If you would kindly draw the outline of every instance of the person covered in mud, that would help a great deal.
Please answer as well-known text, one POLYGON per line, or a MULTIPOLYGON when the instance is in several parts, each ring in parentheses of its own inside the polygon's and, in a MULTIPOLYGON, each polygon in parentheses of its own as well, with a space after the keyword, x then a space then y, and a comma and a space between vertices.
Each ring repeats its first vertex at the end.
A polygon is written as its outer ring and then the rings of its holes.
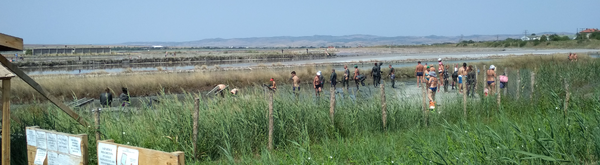
POLYGON ((458 69, 456 65, 455 66, 454 71, 452 75, 452 81, 453 79, 452 84, 452 88, 454 91, 456 84, 457 86, 458 73, 458 69))
POLYGON ((459 93, 463 93, 464 86, 466 79, 465 79, 467 75, 467 71, 466 70, 467 64, 465 63, 463 63, 463 66, 458 69, 458 79, 459 93))
POLYGON ((325 80, 323 76, 321 71, 318 71, 319 80, 322 81, 319 83, 323 86, 320 87, 324 87, 324 81, 325 83, 324 79, 325 80))
POLYGON ((418 65, 416 67, 415 72, 417 79, 417 84, 419 88, 421 84, 422 82, 423 84, 424 76, 423 78, 424 74, 424 67, 425 66, 421 65, 421 61, 418 61, 418 65))
MULTIPOLYGON (((442 63, 442 59, 440 58, 438 58, 438 74, 441 76, 443 76, 445 68, 444 69, 444 64, 442 63)), ((443 78, 441 79, 439 79, 440 85, 440 86, 444 86, 443 78)), ((440 90, 439 87, 438 90, 440 90)))
POLYGON ((495 79, 496 75, 495 70, 495 66, 491 64, 489 70, 486 71, 487 77, 486 79, 487 83, 487 87, 492 94, 495 92, 495 79))
POLYGON ((237 88, 232 89, 230 92, 232 95, 237 95, 239 91, 237 88))
POLYGON ((122 87, 122 92, 119 97, 120 101, 122 102, 121 105, 122 107, 129 106, 130 104, 130 96, 128 92, 128 89, 124 87, 122 87))
POLYGON ((476 85, 476 71, 474 70, 472 65, 469 65, 467 71, 466 83, 467 87, 467 96, 471 95, 471 97, 474 97, 474 93, 475 93, 474 89, 476 85))
POLYGON ((336 87, 337 81, 337 75, 334 68, 333 70, 332 68, 332 73, 331 73, 330 78, 331 88, 332 86, 335 90, 336 87))
POLYGON ((429 72, 429 80, 428 85, 429 83, 428 90, 428 95, 430 102, 435 102, 435 97, 438 86, 437 73, 436 75, 435 71, 431 71, 433 72, 429 72))
POLYGON ((322 83, 320 82, 322 82, 320 78, 321 76, 320 72, 317 72, 317 75, 314 77, 313 82, 313 86, 315 90, 315 95, 318 96, 319 96, 322 88, 322 83))
POLYGON ((445 68, 442 74, 443 76, 443 84, 445 85, 441 85, 444 87, 444 92, 448 92, 448 84, 449 86, 448 82, 449 84, 448 80, 450 77, 448 73, 448 66, 445 66, 445 68))
POLYGON ((390 77, 391 83, 391 87, 394 88, 395 88, 395 76, 394 69, 391 64, 389 65, 390 71, 388 75, 390 77))
POLYGON ((349 85, 349 75, 350 77, 349 68, 348 70, 347 65, 344 65, 344 76, 342 81, 343 85, 344 88, 345 86, 348 91, 349 85))
POLYGON ((112 102, 113 98, 113 97, 112 93, 111 93, 109 88, 106 88, 102 94, 101 92, 100 99, 100 103, 102 107, 111 107, 112 102))
POLYGON ((272 90, 276 90, 277 89, 276 82, 273 77, 272 79, 271 77, 270 81, 273 83, 268 87, 272 90))
POLYGON ((291 72, 292 78, 291 77, 293 84, 293 90, 295 93, 296 89, 297 89, 299 93, 300 89, 300 80, 298 76, 297 76, 295 71, 293 71, 291 72))
POLYGON ((355 69, 353 78, 354 78, 356 85, 358 91, 359 88, 359 83, 361 82, 362 76, 362 74, 361 76, 357 65, 354 66, 355 69))
POLYGON ((373 83, 374 87, 377 87, 379 83, 380 72, 379 69, 381 67, 379 67, 377 62, 375 62, 374 66, 371 71, 371 74, 373 78, 373 83))

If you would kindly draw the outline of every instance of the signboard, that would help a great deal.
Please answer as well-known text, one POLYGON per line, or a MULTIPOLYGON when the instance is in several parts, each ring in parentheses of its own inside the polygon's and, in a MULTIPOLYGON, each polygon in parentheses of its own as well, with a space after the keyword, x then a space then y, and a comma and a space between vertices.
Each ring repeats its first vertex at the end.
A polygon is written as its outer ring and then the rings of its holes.
POLYGON ((112 140, 105 140, 103 141, 98 141, 97 154, 98 152, 98 164, 101 165, 161 165, 165 164, 178 165, 185 165, 184 153, 179 151, 170 153, 166 152, 131 146, 114 143, 112 140))
POLYGON ((87 135, 83 134, 79 135, 75 135, 40 129, 36 126, 34 127, 27 127, 26 130, 28 161, 28 165, 35 165, 39 164, 44 165, 69 165, 73 164, 80 165, 87 165, 87 135))

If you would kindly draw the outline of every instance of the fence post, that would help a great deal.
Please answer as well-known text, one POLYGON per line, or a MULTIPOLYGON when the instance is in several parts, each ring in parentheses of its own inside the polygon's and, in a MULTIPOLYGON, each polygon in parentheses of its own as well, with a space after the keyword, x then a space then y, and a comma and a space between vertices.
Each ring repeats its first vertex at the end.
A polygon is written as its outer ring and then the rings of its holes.
POLYGON ((268 114, 269 123, 268 134, 268 148, 269 150, 273 150, 273 129, 274 125, 273 118, 273 92, 269 91, 268 93, 269 93, 268 114))
POLYGON ((535 84, 535 72, 533 71, 531 71, 531 88, 530 101, 534 100, 533 99, 535 84))
MULTIPOLYGON (((476 71, 475 77, 475 81, 477 85, 478 79, 478 74, 477 74, 479 70, 477 66, 475 64, 475 73, 476 71)), ((474 91, 473 92, 477 89, 478 89, 476 84, 474 87, 474 91)))
POLYGON ((426 99, 427 92, 427 88, 425 86, 427 85, 422 85, 423 93, 422 91, 423 95, 423 114, 424 120, 423 118, 424 124, 424 126, 428 127, 426 126, 428 125, 427 122, 428 119, 427 106, 428 108, 427 103, 427 97, 426 99))
POLYGON ((336 101, 335 96, 335 91, 334 87, 331 87, 330 90, 330 118, 332 125, 334 125, 334 121, 335 105, 336 104, 335 101, 336 101))
POLYGON ((193 155, 194 153, 193 158, 197 158, 197 147, 198 131, 198 127, 199 109, 199 99, 198 97, 194 99, 194 111, 192 115, 193 117, 193 155))
POLYGON ((521 85, 520 87, 521 80, 520 73, 520 69, 518 69, 517 71, 516 82, 517 80, 516 91, 516 100, 519 100, 520 96, 521 85))
POLYGON ((568 107, 570 96, 569 90, 568 87, 569 87, 566 77, 564 80, 566 95, 566 97, 564 105, 564 117, 567 118, 568 111, 568 107))
MULTIPOLYGON (((506 96, 507 93, 508 81, 507 84, 504 85, 503 94, 504 95, 506 96)), ((504 72, 506 75, 504 76, 508 76, 507 68, 504 68, 504 72)))
MULTIPOLYGON (((467 117, 467 94, 466 90, 465 90, 463 94, 463 112, 464 118, 466 121, 467 117)), ((466 81, 463 78, 463 84, 462 82, 463 89, 466 89, 466 81)), ((470 91, 473 92, 475 91, 470 91)))
POLYGON ((501 99, 500 84, 499 79, 496 75, 496 77, 494 77, 496 89, 495 94, 496 92, 497 97, 498 111, 500 111, 501 103, 501 99))
POLYGON ((94 114, 95 128, 96 130, 95 135, 96 141, 101 140, 100 133, 100 114, 101 108, 97 108, 99 109, 94 110, 94 114))
MULTIPOLYGON (((486 79, 487 81, 487 72, 486 65, 483 65, 482 72, 483 70, 482 75, 482 83, 481 83, 483 88, 482 89, 482 94, 485 98, 485 90, 487 87, 486 83, 487 85, 486 79)), ((490 90, 492 89, 487 89, 490 90)), ((490 92, 492 91, 487 91, 490 92)))
POLYGON ((386 130, 386 124, 387 126, 386 121, 387 117, 386 108, 386 100, 385 93, 384 84, 380 84, 381 91, 382 111, 382 115, 383 129, 386 130))

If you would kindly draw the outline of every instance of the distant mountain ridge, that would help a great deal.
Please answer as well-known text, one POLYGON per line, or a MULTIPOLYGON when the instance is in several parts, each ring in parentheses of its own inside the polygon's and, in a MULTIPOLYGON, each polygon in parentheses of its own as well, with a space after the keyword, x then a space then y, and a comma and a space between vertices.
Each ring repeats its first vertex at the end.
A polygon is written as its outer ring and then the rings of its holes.
MULTIPOLYGON (((131 42, 123 43, 124 45, 137 46, 151 46, 155 45, 183 47, 301 47, 303 46, 308 47, 312 46, 316 47, 327 46, 352 46, 350 47, 363 46, 392 45, 415 45, 441 43, 456 43, 462 40, 484 41, 499 40, 503 40, 507 38, 512 38, 516 39, 520 38, 524 35, 522 34, 481 35, 459 36, 438 36, 434 35, 426 36, 403 36, 389 37, 357 34, 357 35, 334 36, 328 35, 298 36, 300 37, 287 36, 267 37, 235 38, 229 39, 218 38, 204 39, 195 41, 175 42, 131 42)), ((558 34, 572 35, 572 33, 555 33, 558 34)), ((539 34, 550 34, 545 32, 539 34)))

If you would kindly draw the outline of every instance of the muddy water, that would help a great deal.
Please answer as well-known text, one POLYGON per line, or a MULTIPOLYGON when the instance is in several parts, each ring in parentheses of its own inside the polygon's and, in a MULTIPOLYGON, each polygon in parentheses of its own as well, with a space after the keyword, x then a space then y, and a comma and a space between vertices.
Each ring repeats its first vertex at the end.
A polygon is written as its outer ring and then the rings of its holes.
MULTIPOLYGON (((223 62, 205 63, 201 62, 195 63, 186 62, 182 63, 164 63, 137 65, 102 65, 82 66, 62 67, 40 68, 22 68, 25 72, 31 75, 71 74, 81 74, 97 72, 117 73, 127 71, 129 67, 133 71, 157 71, 159 67, 163 70, 189 70, 193 69, 197 66, 206 65, 210 68, 217 64, 221 67, 243 67, 256 66, 264 62, 265 66, 274 63, 286 65, 306 64, 315 63, 331 63, 354 62, 376 60, 384 60, 382 61, 393 60, 421 59, 444 58, 478 58, 484 60, 472 60, 450 61, 445 61, 446 64, 468 62, 466 63, 490 61, 485 57, 495 56, 518 55, 536 54, 573 53, 583 53, 592 52, 592 57, 598 57, 598 50, 586 49, 567 49, 532 50, 521 49, 503 51, 470 52, 458 53, 432 53, 410 54, 391 54, 369 55, 359 55, 339 53, 336 58, 319 59, 309 60, 284 60, 253 62, 223 62)), ((396 68, 414 66, 414 63, 396 63, 392 66, 396 68)), ((362 63, 358 68, 365 69, 371 68, 373 65, 369 63, 362 63)), ((438 63, 434 61, 423 61, 423 63, 438 63)), ((327 67, 315 67, 319 70, 325 69, 327 67)), ((340 66, 333 69, 340 70, 344 68, 340 66)), ((382 67, 387 68, 387 65, 382 67)))

